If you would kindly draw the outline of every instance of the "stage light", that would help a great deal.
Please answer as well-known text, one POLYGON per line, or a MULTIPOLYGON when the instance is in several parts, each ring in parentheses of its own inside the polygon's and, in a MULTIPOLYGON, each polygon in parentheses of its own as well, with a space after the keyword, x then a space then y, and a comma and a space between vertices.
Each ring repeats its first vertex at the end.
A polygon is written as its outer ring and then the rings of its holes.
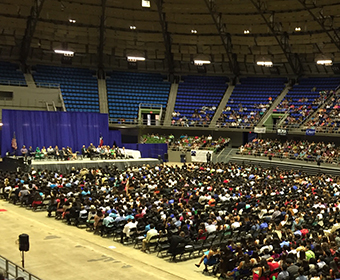
POLYGON ((130 27, 131 30, 135 30, 136 28, 136 26, 132 25, 130 27))
POLYGON ((193 29, 191 31, 192 34, 197 34, 197 30, 193 29))
POLYGON ((248 30, 244 30, 244 34, 249 34, 251 32, 248 30))
POLYGON ((145 57, 130 56, 127 56, 127 60, 130 62, 143 61, 145 61, 145 57))
POLYGON ((295 31, 298 32, 302 31, 301 30, 301 27, 295 27, 295 31))
POLYGON ((74 56, 74 52, 73 51, 61 50, 56 49, 56 50, 53 51, 58 54, 63 54, 65 56, 69 56, 73 57, 74 56))
POLYGON ((212 62, 208 60, 194 60, 194 64, 200 66, 205 64, 209 64, 212 62))
POLYGON ((76 20, 74 19, 69 19, 69 22, 72 23, 76 23, 76 20))
POLYGON ((2 121, 1 123, 0 121, 0 127, 4 126, 3 125, 2 121))
POLYGON ((273 66, 273 62, 271 61, 257 61, 257 64, 258 66, 271 67, 273 66))
POLYGON ((319 65, 323 65, 328 66, 332 65, 332 60, 328 59, 320 59, 322 60, 317 60, 316 64, 317 63, 319 65))
POLYGON ((142 0, 142 4, 141 2, 142 7, 146 8, 150 8, 151 6, 151 2, 147 0, 142 0))

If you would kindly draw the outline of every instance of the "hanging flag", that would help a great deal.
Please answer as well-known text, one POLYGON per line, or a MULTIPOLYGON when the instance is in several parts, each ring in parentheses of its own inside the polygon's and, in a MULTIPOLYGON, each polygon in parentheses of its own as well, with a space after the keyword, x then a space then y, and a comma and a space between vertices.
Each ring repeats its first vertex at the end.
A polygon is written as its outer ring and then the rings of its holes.
POLYGON ((102 145, 104 144, 102 135, 100 135, 99 144, 100 147, 104 146, 102 145))
POLYGON ((15 133, 14 131, 13 136, 11 143, 11 147, 14 149, 12 150, 17 150, 17 143, 15 133))

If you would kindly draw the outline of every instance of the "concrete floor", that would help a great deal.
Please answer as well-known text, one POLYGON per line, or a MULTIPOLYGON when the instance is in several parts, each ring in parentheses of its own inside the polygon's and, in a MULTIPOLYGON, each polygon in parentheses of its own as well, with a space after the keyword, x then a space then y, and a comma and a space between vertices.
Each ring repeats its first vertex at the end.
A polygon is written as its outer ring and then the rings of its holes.
POLYGON ((145 254, 129 245, 125 246, 113 241, 112 238, 103 238, 85 230, 70 226, 53 218, 46 218, 46 212, 34 212, 9 203, 0 199, 0 209, 8 210, 0 213, 0 254, 16 264, 21 265, 21 255, 18 249, 17 239, 22 232, 30 235, 30 251, 25 254, 25 267, 28 271, 45 280, 57 280, 94 279, 98 280, 117 279, 121 280, 130 279, 165 279, 169 280, 186 279, 213 279, 213 276, 202 275, 203 268, 198 269, 194 265, 198 260, 190 260, 176 263, 172 263, 164 259, 156 257, 155 253, 145 254))

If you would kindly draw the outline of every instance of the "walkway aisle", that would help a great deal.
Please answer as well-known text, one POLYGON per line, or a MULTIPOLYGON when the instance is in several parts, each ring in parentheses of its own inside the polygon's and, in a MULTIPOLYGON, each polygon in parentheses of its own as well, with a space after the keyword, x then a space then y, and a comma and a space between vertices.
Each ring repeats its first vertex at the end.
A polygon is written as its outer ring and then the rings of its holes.
POLYGON ((192 260, 176 263, 171 263, 152 254, 146 254, 129 246, 124 246, 117 242, 113 242, 111 238, 104 238, 66 224, 53 218, 46 218, 46 212, 34 212, 11 204, 0 199, 0 209, 5 209, 5 212, 0 212, 0 254, 19 265, 21 264, 21 256, 16 243, 19 235, 24 232, 30 236, 30 251, 25 254, 25 268, 32 273, 45 280, 59 280, 94 279, 98 280, 115 279, 123 280, 128 279, 139 280, 151 279, 155 280, 160 279, 174 280, 187 279, 213 279, 213 277, 205 276, 201 273, 202 269, 197 269, 194 265, 198 260, 192 260))

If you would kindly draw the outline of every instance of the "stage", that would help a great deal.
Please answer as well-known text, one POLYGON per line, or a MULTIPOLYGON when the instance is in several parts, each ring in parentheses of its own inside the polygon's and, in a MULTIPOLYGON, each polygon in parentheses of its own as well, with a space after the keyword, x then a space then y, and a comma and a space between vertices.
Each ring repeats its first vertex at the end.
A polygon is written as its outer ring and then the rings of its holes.
POLYGON ((147 165, 153 166, 161 162, 157 159, 151 158, 142 158, 138 159, 127 159, 105 160, 96 159, 92 160, 88 159, 70 160, 66 161, 46 160, 33 160, 30 166, 37 170, 39 169, 44 170, 66 172, 72 169, 72 167, 77 169, 86 168, 99 168, 111 165, 117 166, 120 169, 124 169, 131 166, 140 166, 144 164, 147 165))

